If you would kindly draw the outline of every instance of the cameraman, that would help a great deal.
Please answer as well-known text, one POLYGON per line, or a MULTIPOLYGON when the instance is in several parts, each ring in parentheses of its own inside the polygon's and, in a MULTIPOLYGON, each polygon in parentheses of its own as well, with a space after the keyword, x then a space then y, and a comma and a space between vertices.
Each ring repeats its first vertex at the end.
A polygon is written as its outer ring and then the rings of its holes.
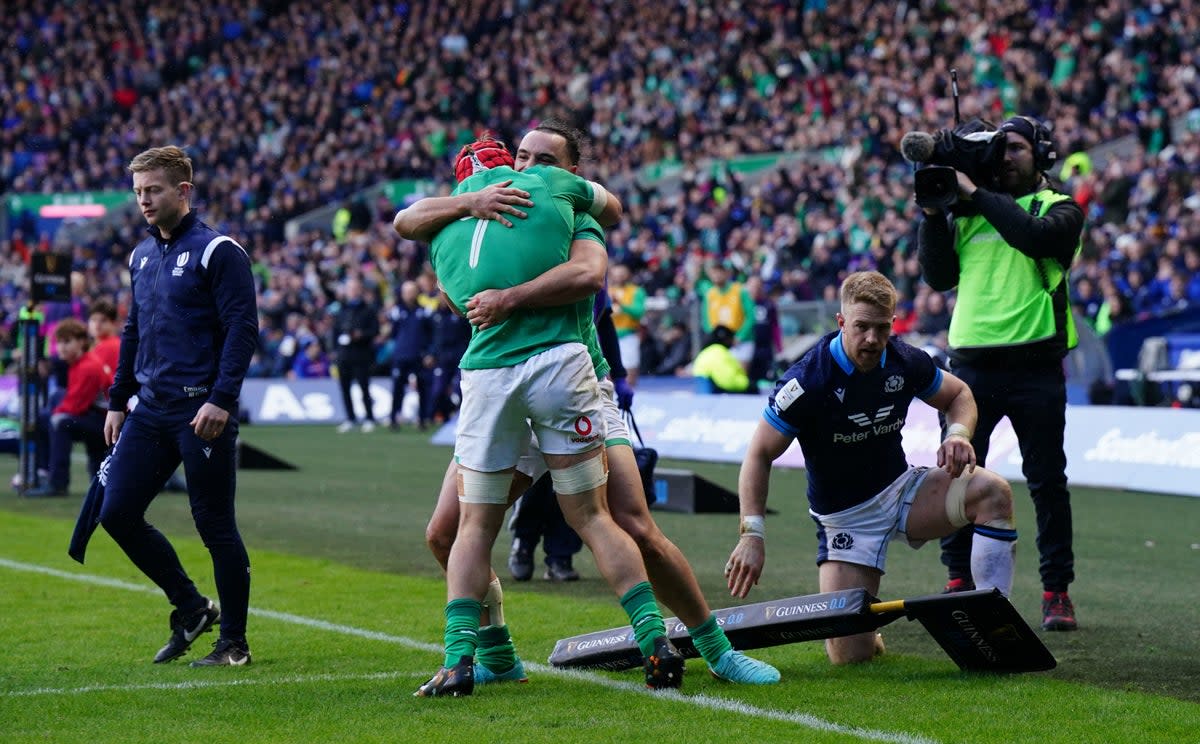
MULTIPOLYGON (((1068 195, 1055 189, 1045 175, 1055 158, 1048 128, 1031 118, 1018 116, 1005 121, 999 128, 1006 140, 1004 161, 985 189, 957 171, 958 201, 950 214, 927 207, 918 232, 918 257, 925 281, 936 291, 958 290, 949 332, 951 370, 972 388, 980 417, 971 438, 980 466, 985 464, 991 434, 1001 417, 1008 416, 1016 434, 1023 461, 1022 468, 1035 506, 1043 590, 1043 630, 1073 630, 1078 626, 1067 588, 1074 578, 1071 516, 1064 447, 1066 392, 1062 360, 1077 341, 1069 306, 1067 272, 1081 244, 1084 212, 1068 195)), ((972 590, 969 560, 972 532, 964 530, 942 540, 943 562, 950 571, 946 592, 972 590)))

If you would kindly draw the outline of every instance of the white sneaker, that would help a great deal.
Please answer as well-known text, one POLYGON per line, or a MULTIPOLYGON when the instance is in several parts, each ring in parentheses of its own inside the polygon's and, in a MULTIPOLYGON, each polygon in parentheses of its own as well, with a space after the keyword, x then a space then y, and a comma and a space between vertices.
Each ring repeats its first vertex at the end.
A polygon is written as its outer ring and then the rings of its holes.
POLYGON ((361 431, 364 433, 368 433, 372 432, 375 428, 375 424, 370 421, 364 421, 361 426, 361 431))
POLYGON ((337 428, 337 433, 345 433, 351 430, 354 426, 353 422, 347 421, 341 423, 337 428))

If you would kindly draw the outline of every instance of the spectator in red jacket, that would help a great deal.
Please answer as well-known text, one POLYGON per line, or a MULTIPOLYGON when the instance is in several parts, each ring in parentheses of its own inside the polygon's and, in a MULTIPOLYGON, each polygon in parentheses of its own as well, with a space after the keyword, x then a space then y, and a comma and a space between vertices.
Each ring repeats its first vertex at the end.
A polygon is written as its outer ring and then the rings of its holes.
POLYGON ((42 435, 42 451, 48 452, 49 484, 24 492, 27 497, 57 497, 67 495, 70 471, 70 454, 73 441, 82 439, 87 445, 89 460, 89 475, 94 475, 104 454, 103 429, 107 406, 107 391, 113 381, 113 373, 97 355, 88 351, 88 328, 76 318, 65 318, 57 324, 54 332, 59 356, 68 366, 66 392, 61 402, 55 406, 40 428, 42 435))
POLYGON ((120 344, 120 338, 117 332, 117 324, 118 316, 116 306, 110 301, 101 299, 93 303, 89 309, 87 330, 92 342, 91 353, 98 357, 105 366, 110 376, 114 374, 118 364, 120 344))

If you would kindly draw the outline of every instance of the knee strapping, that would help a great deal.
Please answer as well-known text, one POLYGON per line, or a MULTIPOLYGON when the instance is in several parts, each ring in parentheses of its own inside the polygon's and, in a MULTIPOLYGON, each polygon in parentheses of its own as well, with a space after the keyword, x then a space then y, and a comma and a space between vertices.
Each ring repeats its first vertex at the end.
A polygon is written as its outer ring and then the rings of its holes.
POLYGON ((603 453, 599 456, 593 457, 565 468, 550 470, 552 482, 556 493, 563 495, 585 493, 606 484, 608 479, 607 460, 603 453))
POLYGON ((512 475, 510 471, 490 472, 479 472, 460 467, 459 476, 462 485, 459 497, 460 502, 473 503, 507 505, 508 501, 509 488, 512 480, 512 475))
POLYGON ((965 469, 960 475, 951 482, 946 494, 945 508, 948 521, 956 528, 961 528, 970 523, 965 511, 966 492, 969 481, 974 477, 974 472, 965 469))

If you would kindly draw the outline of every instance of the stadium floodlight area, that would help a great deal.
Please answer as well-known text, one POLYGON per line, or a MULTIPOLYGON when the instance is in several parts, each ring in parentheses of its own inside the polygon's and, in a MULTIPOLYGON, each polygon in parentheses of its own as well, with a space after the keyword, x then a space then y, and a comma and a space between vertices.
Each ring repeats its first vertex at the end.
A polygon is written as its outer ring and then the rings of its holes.
MULTIPOLYGON (((791 597, 713 611, 735 649, 746 650, 804 641, 825 639, 873 631, 902 617, 920 622, 961 670, 1012 673, 1054 669, 1057 661, 1000 590, 991 589, 880 602, 862 589, 856 589, 791 597)), ((601 669, 616 671, 640 667, 643 660, 629 625, 558 640, 548 662, 555 667, 601 669)), ((684 625, 676 617, 666 621, 669 636, 683 656, 696 659, 699 655, 684 625)))

